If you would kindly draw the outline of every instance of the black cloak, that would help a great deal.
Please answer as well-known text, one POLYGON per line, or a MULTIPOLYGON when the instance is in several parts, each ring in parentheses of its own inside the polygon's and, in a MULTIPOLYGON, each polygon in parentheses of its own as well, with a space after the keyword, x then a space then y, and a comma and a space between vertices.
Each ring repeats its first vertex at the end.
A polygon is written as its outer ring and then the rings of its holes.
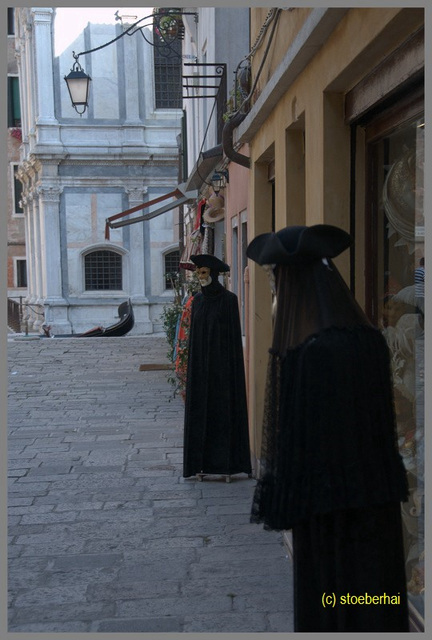
POLYGON ((199 474, 222 474, 251 473, 246 393, 242 340, 237 296, 223 287, 217 280, 218 271, 211 270, 212 282, 195 295, 192 304, 188 354, 184 432, 184 458, 183 477, 199 474))
MULTIPOLYGON (((277 305, 272 348, 269 356, 260 472, 253 500, 251 521, 262 522, 267 529, 292 529, 293 538, 295 631, 408 631, 408 615, 400 501, 406 500, 408 491, 406 474, 397 445, 389 351, 382 333, 370 324, 331 260, 320 257, 321 252, 305 239, 305 251, 293 241, 284 254, 282 240, 301 238, 301 228, 288 228, 250 245, 249 257, 262 264, 267 261, 275 266, 277 305), (351 596, 363 598, 363 604, 347 604, 351 596), (267 238, 277 247, 277 257, 268 244, 267 238), (364 605, 366 597, 382 596, 364 605)), ((333 253, 327 250, 327 255, 337 255, 344 247, 333 253)))

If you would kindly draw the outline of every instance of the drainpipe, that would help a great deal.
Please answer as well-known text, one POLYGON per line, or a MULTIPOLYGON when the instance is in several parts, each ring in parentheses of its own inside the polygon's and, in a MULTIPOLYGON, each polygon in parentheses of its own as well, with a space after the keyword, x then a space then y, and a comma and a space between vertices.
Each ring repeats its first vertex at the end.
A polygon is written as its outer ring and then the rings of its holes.
POLYGON ((241 122, 245 119, 247 113, 238 112, 224 125, 222 133, 222 145, 224 153, 230 160, 249 169, 250 167, 250 159, 249 157, 239 153, 233 148, 233 133, 235 128, 239 126, 241 122))

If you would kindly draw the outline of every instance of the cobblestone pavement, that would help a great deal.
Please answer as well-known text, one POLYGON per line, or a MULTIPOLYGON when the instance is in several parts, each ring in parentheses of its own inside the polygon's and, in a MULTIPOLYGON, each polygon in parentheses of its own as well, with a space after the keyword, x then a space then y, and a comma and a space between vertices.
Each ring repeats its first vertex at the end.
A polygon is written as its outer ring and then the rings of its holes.
POLYGON ((9 379, 9 632, 227 632, 292 632, 292 566, 279 533, 266 531, 248 521, 255 480, 236 475, 229 484, 222 478, 182 479, 183 403, 173 396, 165 371, 139 371, 140 364, 166 363, 166 343, 162 336, 124 338, 60 339, 17 339, 8 341, 9 379))

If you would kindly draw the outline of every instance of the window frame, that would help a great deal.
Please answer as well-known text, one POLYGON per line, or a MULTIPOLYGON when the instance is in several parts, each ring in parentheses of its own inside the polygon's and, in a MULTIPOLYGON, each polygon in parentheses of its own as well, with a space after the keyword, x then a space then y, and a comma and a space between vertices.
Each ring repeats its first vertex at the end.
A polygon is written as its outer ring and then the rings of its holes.
POLYGON ((22 123, 21 112, 20 97, 19 76, 16 74, 8 74, 7 79, 7 90, 8 94, 7 98, 8 102, 8 111, 7 115, 8 119, 8 128, 20 128, 22 123))
POLYGON ((84 296, 110 296, 124 293, 125 289, 126 272, 125 263, 125 254, 126 252, 119 247, 102 245, 98 245, 87 249, 81 253, 82 285, 82 291, 84 296), (90 289, 86 288, 86 258, 92 254, 103 251, 118 255, 121 259, 120 266, 121 264, 121 288, 92 288, 90 289))
POLYGON ((28 289, 28 280, 27 261, 26 257, 20 257, 14 256, 14 284, 16 289, 28 289), (17 263, 25 263, 25 267, 23 267, 25 275, 25 284, 20 284, 20 271, 17 263))
POLYGON ((23 186, 21 182, 16 175, 17 168, 19 167, 19 164, 13 161, 10 166, 11 168, 11 177, 12 209, 12 217, 23 218, 24 216, 24 210, 19 204, 19 200, 22 198, 23 186), (19 192, 17 195, 17 185, 19 185, 19 192))
MULTIPOLYGON (((402 95, 388 108, 377 114, 365 123, 365 217, 364 221, 365 227, 365 311, 375 326, 379 325, 381 317, 379 302, 381 292, 379 287, 380 277, 384 272, 380 263, 380 256, 385 256, 386 248, 381 246, 382 238, 379 233, 379 212, 377 206, 381 196, 377 186, 375 175, 377 169, 375 145, 385 142, 385 139, 413 123, 418 119, 424 118, 424 94, 421 86, 407 94, 402 95)), ((424 613, 420 608, 425 604, 416 600, 417 595, 408 594, 408 602, 410 614, 410 621, 414 629, 420 632, 424 631, 424 613)), ((415 566, 416 557, 409 559, 409 544, 407 541, 404 545, 408 585, 413 576, 407 571, 415 566)), ((420 409, 422 393, 417 385, 417 379, 423 379, 416 367, 416 397, 413 403, 413 415, 420 409)), ((412 470, 407 470, 412 495, 421 484, 412 470)), ((419 519, 418 530, 410 535, 414 541, 419 541, 425 535, 421 528, 422 524, 419 519)), ((426 463, 420 452, 415 457, 415 463, 418 468, 426 463)), ((423 434, 425 427, 425 421, 421 425, 416 423, 415 431, 423 434)), ((396 413, 397 423, 401 420, 398 408, 396 413)), ((404 524, 404 538, 407 531, 406 524, 404 524)), ((389 350, 393 362, 393 351, 389 350)), ((414 360, 417 368, 417 361, 415 356, 414 360)))
POLYGON ((160 111, 165 111, 180 110, 183 108, 182 99, 182 69, 181 46, 181 42, 179 39, 179 57, 172 55, 167 57, 160 53, 157 47, 154 47, 153 52, 154 95, 154 109, 160 111), (166 104, 159 104, 162 100, 160 95, 161 93, 161 88, 167 87, 166 74, 163 83, 160 81, 159 70, 163 68, 165 70, 177 67, 178 75, 178 104, 172 105, 173 98, 166 101, 171 103, 167 106, 166 104))
POLYGON ((7 35, 11 37, 15 37, 15 8, 13 7, 8 7, 8 30, 7 35))
POLYGON ((176 273, 179 272, 180 268, 179 265, 181 256, 180 255, 180 250, 177 244, 174 246, 170 247, 162 254, 163 264, 163 291, 168 292, 173 292, 174 288, 167 286, 167 274, 172 272, 167 272, 166 265, 166 260, 169 255, 174 253, 178 253, 178 267, 176 273))
POLYGON ((375 142, 407 123, 424 114, 424 95, 421 87, 415 92, 402 98, 389 109, 384 111, 381 115, 376 117, 365 126, 366 162, 366 177, 367 183, 365 209, 366 213, 365 220, 365 234, 367 240, 365 246, 365 279, 367 284, 365 294, 365 305, 366 313, 373 323, 377 323, 378 295, 378 266, 377 262, 378 238, 376 213, 373 208, 373 203, 376 196, 371 187, 374 183, 373 175, 374 167, 372 150, 375 142))

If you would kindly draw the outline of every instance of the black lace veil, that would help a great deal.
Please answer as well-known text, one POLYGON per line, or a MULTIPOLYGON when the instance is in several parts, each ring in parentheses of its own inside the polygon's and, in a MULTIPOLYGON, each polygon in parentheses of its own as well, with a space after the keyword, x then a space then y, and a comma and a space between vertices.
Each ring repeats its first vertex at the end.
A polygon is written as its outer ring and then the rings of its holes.
POLYGON ((263 522, 267 528, 286 529, 313 513, 327 513, 335 509, 364 506, 369 504, 406 499, 406 475, 397 448, 392 389, 388 349, 381 332, 372 326, 330 258, 316 258, 299 263, 274 265, 277 303, 273 339, 269 357, 266 384, 260 469, 252 507, 252 521, 263 522))
POLYGON ((330 326, 344 327, 359 325, 370 325, 369 321, 347 286, 339 271, 331 260, 325 258, 300 265, 277 265, 275 269, 277 310, 276 314, 272 347, 273 352, 284 355, 287 350, 300 344, 310 336, 330 326))

